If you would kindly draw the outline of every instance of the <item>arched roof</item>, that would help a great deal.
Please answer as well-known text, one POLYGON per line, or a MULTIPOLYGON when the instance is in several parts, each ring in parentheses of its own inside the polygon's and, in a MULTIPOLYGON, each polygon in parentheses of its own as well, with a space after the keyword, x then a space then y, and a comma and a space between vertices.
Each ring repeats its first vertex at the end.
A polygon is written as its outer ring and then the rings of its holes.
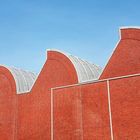
POLYGON ((5 67, 11 72, 15 80, 16 86, 17 94, 28 92, 30 91, 34 83, 36 78, 36 74, 33 73, 28 71, 24 71, 24 70, 13 67, 9 67, 3 66, 5 67))
POLYGON ((72 63, 73 64, 75 69, 77 73, 78 78, 78 82, 80 83, 92 80, 97 80, 99 77, 102 71, 101 67, 98 66, 94 64, 92 64, 88 62, 77 57, 63 52, 58 50, 52 49, 47 50, 50 51, 55 51, 61 53, 67 57, 72 63))
MULTIPOLYGON (((57 50, 57 51, 58 52, 66 56, 72 63, 76 71, 78 79, 79 84, 80 83, 98 79, 101 73, 102 69, 98 66, 94 64, 92 64, 75 56, 67 54, 63 52, 57 50)), ((15 80, 16 86, 17 94, 29 92, 32 88, 35 82, 37 76, 34 73, 20 69, 14 67, 10 67, 4 66, 6 68, 10 71, 13 76, 15 80)), ((56 50, 49 50, 52 51, 56 51, 56 50)))

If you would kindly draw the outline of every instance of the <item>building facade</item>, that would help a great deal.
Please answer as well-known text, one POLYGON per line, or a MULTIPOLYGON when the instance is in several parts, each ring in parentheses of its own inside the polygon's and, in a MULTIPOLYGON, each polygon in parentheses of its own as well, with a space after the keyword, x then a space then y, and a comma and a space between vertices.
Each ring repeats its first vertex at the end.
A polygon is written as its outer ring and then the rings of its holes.
POLYGON ((88 63, 88 62, 79 58, 56 50, 48 50, 47 55, 47 60, 38 76, 33 73, 12 67, 0 66, 0 139, 5 140, 136 140, 140 139, 140 93, 140 29, 136 28, 125 28, 120 30, 120 40, 106 66, 103 70, 97 65, 88 63))

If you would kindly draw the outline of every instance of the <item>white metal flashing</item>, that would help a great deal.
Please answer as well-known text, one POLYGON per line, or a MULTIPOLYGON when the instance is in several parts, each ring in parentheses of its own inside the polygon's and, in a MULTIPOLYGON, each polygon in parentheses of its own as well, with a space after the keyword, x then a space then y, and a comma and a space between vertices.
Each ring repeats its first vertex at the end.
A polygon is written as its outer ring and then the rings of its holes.
POLYGON ((96 83, 100 82, 104 82, 108 80, 115 80, 125 78, 133 77, 140 76, 140 73, 136 73, 136 74, 127 75, 123 76, 121 76, 110 78, 98 80, 93 80, 81 83, 74 84, 63 86, 61 86, 50 88, 54 90, 57 89, 67 88, 75 86, 79 86, 83 85, 96 83))
POLYGON ((51 119, 51 140, 54 140, 54 120, 53 111, 54 113, 53 108, 53 89, 51 89, 51 117, 50 115, 51 119))
POLYGON ((108 104, 109 116, 110 128, 111 140, 114 140, 113 130, 112 121, 112 117, 111 104, 110 91, 109 79, 108 81, 107 79, 107 86, 108 100, 108 104))
POLYGON ((118 29, 140 29, 140 26, 123 26, 118 29))

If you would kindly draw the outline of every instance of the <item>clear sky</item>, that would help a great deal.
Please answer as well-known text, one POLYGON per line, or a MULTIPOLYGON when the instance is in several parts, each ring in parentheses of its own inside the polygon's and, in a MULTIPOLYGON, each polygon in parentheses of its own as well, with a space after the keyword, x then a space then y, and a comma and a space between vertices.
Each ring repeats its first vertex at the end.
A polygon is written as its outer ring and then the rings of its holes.
POLYGON ((13 66, 32 71, 39 72, 43 65, 46 60, 46 49, 53 48, 61 50, 77 56, 104 67, 116 44, 119 39, 119 28, 123 26, 140 26, 140 0, 0 0, 0 64, 4 64, 9 66, 13 66))

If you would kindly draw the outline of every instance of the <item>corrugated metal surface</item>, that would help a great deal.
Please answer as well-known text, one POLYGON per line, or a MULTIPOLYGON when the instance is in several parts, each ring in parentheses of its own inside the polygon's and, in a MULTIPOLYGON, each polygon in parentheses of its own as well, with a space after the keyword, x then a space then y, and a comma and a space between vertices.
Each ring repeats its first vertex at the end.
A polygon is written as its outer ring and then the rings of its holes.
POLYGON ((79 83, 91 80, 97 80, 99 77, 101 73, 102 69, 98 66, 94 64, 88 63, 88 62, 77 57, 71 55, 67 55, 68 57, 71 61, 75 67, 75 68, 77 72, 79 83))
POLYGON ((33 73, 28 71, 24 71, 24 70, 13 67, 7 67, 5 66, 12 74, 15 80, 16 84, 17 95, 18 94, 28 92, 30 91, 34 83, 36 78, 36 74, 33 73))

